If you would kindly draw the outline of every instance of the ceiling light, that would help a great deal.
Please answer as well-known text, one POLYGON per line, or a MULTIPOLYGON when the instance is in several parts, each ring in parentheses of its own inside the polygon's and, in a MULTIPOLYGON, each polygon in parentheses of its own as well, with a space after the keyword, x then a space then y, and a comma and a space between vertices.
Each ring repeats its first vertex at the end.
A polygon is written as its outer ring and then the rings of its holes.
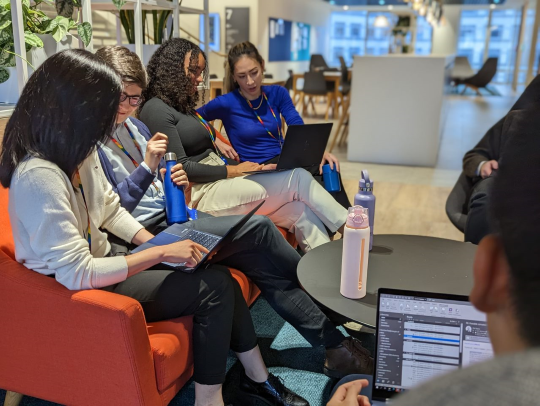
POLYGON ((379 5, 384 5, 385 3, 385 1, 383 0, 379 0, 379 5))
POLYGON ((349 11, 349 6, 345 5, 344 7, 343 5, 343 10, 347 11, 348 9, 349 11))
POLYGON ((389 5, 388 8, 388 10, 393 10, 393 5, 389 5))
POLYGON ((381 28, 385 28, 389 27, 389 22, 387 18, 383 15, 378 15, 375 19, 373 25, 374 27, 381 28))
POLYGON ((495 9, 496 7, 496 5, 495 4, 491 4, 490 7, 490 9, 495 9))

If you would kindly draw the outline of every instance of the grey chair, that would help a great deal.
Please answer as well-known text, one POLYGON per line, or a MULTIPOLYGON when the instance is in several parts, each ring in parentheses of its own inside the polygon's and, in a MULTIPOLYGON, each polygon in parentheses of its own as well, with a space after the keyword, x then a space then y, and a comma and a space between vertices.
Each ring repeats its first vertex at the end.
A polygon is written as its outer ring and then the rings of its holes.
POLYGON ((328 120, 329 110, 333 100, 334 96, 333 90, 328 90, 327 83, 322 71, 312 71, 304 73, 304 85, 300 95, 300 105, 303 105, 303 113, 306 114, 308 104, 312 105, 312 110, 316 111, 313 101, 313 97, 320 96, 326 96, 327 100, 327 106, 325 114, 325 119, 328 120), (305 101, 306 95, 308 97, 307 104, 305 101))
POLYGON ((475 91, 477 95, 482 95, 479 91, 480 88, 485 88, 490 94, 496 94, 491 90, 487 86, 495 76, 497 72, 498 58, 492 57, 487 59, 485 63, 477 73, 471 77, 455 81, 456 85, 460 85, 460 84, 465 86, 461 94, 465 92, 468 87, 475 91))
POLYGON ((457 56, 455 59, 454 66, 451 72, 451 79, 455 84, 460 81, 470 77, 474 76, 475 73, 470 64, 467 56, 457 56))
POLYGON ((349 94, 351 85, 349 79, 349 74, 348 67, 343 57, 339 55, 340 65, 341 74, 340 87, 340 91, 343 96, 347 96, 349 94))
POLYGON ((473 183, 471 179, 463 173, 461 173, 454 187, 448 197, 446 203, 446 213, 449 219, 452 223, 459 231, 464 232, 467 219, 469 201, 473 187, 473 183))

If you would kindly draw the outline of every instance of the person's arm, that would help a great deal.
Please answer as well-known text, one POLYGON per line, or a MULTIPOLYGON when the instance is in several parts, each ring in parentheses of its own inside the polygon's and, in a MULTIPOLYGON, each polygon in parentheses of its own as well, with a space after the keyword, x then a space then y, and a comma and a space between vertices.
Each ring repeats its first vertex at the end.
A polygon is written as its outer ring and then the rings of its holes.
POLYGON ((287 89, 281 86, 280 85, 277 89, 279 104, 280 113, 285 119, 287 125, 303 125, 304 123, 298 112, 295 107, 287 89))
MULTIPOLYGON (((48 168, 34 168, 21 175, 13 192, 13 209, 24 230, 24 235, 28 236, 31 249, 50 271, 54 271, 57 281, 71 290, 99 288, 118 283, 126 279, 128 274, 128 267, 124 256, 114 257, 94 258, 90 252, 87 242, 79 232, 77 220, 71 208, 70 199, 70 193, 64 177, 59 170, 48 168)), ((27 261, 23 264, 30 268, 34 265, 27 261)))
POLYGON ((475 147, 466 153, 463 159, 463 171, 468 177, 473 178, 480 176, 481 167, 480 163, 486 163, 493 160, 498 161, 500 153, 501 134, 505 119, 506 117, 499 121, 487 131, 483 138, 481 139, 475 147))
MULTIPOLYGON (((225 166, 214 166, 201 164, 194 161, 195 157, 188 156, 183 146, 181 135, 178 131, 176 125, 176 121, 171 111, 166 105, 158 106, 153 106, 145 105, 141 113, 141 117, 152 133, 160 132, 168 136, 169 144, 169 151, 175 153, 177 157, 177 162, 182 163, 184 169, 192 182, 203 183, 216 181, 227 177, 227 170, 225 166)), ((204 158, 212 151, 208 149, 205 153, 196 157, 197 161, 204 158)))
POLYGON ((225 96, 218 96, 204 105, 200 107, 197 111, 206 121, 212 121, 218 119, 222 120, 229 112, 229 104, 225 102, 225 96))
POLYGON ((127 177, 121 182, 117 182, 112 166, 103 149, 99 147, 98 152, 101 165, 104 173, 114 192, 118 194, 120 198, 120 202, 123 207, 130 212, 133 212, 143 197, 154 179, 154 175, 142 165, 138 167, 127 177))

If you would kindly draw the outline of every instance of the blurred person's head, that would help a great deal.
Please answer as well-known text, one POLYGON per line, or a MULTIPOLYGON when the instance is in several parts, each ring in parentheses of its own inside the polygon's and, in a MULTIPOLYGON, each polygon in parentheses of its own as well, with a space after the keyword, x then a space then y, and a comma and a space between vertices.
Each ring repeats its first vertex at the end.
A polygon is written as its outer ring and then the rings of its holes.
POLYGON ((257 49, 251 42, 246 41, 235 45, 230 50, 228 54, 226 73, 226 91, 229 92, 239 88, 243 96, 250 100, 258 98, 261 94, 261 87, 264 76, 264 61, 257 49))
POLYGON ((121 46, 107 46, 98 50, 96 54, 100 59, 115 70, 121 76, 123 83, 123 91, 120 98, 120 104, 117 112, 116 123, 122 123, 137 110, 138 106, 142 103, 142 92, 147 88, 147 78, 146 71, 141 61, 137 55, 125 47, 121 46))
POLYGON ((100 142, 107 142, 114 127, 122 86, 122 81, 117 73, 92 53, 79 49, 61 51, 47 59, 30 77, 6 126, 0 157, 0 182, 5 187, 9 187, 15 168, 28 156, 34 156, 53 162, 71 179, 78 168, 100 142))
POLYGON ((149 62, 147 69, 149 80, 148 86, 144 93, 144 100, 147 101, 156 96, 170 106, 183 113, 188 113, 196 107, 200 97, 198 87, 207 78, 208 72, 206 55, 197 45, 188 40, 179 38, 172 38, 162 44, 153 55, 149 62))
POLYGON ((504 135, 508 137, 500 161, 500 165, 490 197, 491 218, 496 232, 487 236, 480 242, 474 264, 474 286, 470 296, 472 303, 480 310, 487 313, 488 326, 491 339, 495 353, 515 352, 525 348, 540 346, 540 324, 537 319, 540 312, 540 235, 540 139, 537 133, 540 123, 535 112, 531 111, 526 113, 522 111, 523 116, 516 116, 504 135))

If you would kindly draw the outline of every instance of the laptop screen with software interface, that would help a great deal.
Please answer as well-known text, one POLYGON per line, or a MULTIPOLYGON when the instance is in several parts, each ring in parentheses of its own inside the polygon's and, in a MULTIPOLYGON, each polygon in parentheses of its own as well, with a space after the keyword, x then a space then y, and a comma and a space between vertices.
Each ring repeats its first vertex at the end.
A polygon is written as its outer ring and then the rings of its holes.
POLYGON ((492 349, 488 334, 486 315, 476 310, 467 297, 417 292, 380 289, 378 303, 375 371, 373 383, 373 398, 378 399, 387 399, 432 378, 492 357, 492 349))

